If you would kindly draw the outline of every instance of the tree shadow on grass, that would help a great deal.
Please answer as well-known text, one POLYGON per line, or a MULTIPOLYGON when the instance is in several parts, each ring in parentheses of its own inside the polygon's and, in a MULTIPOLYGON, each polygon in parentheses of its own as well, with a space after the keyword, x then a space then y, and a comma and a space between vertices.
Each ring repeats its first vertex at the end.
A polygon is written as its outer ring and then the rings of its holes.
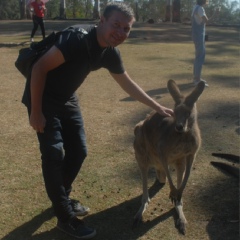
POLYGON ((207 226, 206 229, 209 235, 209 240, 227 240, 225 239, 232 240, 239 239, 239 180, 232 177, 225 176, 225 178, 223 174, 223 177, 216 181, 211 184, 210 186, 206 187, 205 192, 199 196, 199 204, 201 204, 203 208, 207 206, 203 204, 208 202, 208 206, 214 213, 207 226))
MULTIPOLYGON (((93 239, 106 240, 124 240, 129 239, 133 240, 137 239, 153 228, 158 224, 166 220, 171 217, 175 218, 176 216, 175 209, 173 208, 152 220, 150 221, 142 222, 139 226, 132 230, 133 218, 141 204, 141 196, 139 196, 124 202, 120 204, 109 208, 97 213, 88 216, 83 219, 89 225, 94 226, 97 230, 97 236, 93 239)), ((8 234, 1 239, 4 240, 26 240, 30 239, 35 240, 54 240, 62 240, 73 239, 68 236, 55 228, 54 228, 49 231, 34 234, 40 227, 43 223, 51 219, 54 216, 50 207, 29 221, 18 227, 8 234)), ((163 186, 163 185, 156 182, 149 188, 149 194, 150 198, 156 195, 163 186)), ((174 228, 174 221, 173 226, 174 228)))

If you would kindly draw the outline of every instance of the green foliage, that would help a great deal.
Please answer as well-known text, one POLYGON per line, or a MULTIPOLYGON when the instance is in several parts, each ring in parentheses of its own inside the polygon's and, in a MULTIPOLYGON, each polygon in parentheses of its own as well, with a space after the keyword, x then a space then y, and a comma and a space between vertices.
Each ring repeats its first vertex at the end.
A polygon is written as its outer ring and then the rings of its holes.
POLYGON ((133 0, 127 0, 124 2, 128 2, 131 5, 135 12, 135 16, 136 15, 138 14, 139 18, 139 21, 144 22, 151 18, 157 21, 161 19, 164 19, 165 12, 166 0, 137 0, 139 1, 133 0))
MULTIPOLYGON (((156 21, 160 21, 165 19, 166 9, 166 4, 168 0, 123 0, 130 4, 134 10, 138 21, 142 22, 146 22, 150 18, 156 21)), ((218 23, 239 24, 240 19, 239 18, 240 10, 238 1, 229 2, 228 0, 211 0, 206 8, 207 14, 210 18, 213 13, 214 9, 220 5, 221 7, 221 11, 217 20, 218 23)), ((66 18, 93 18, 93 12, 94 0, 66 0, 66 18)), ((0 0, 0 20, 9 19, 20 19, 20 6, 21 0, 0 0)), ((46 18, 50 19, 54 19, 60 16, 60 0, 49 0, 46 4, 47 9, 48 9, 46 18)), ((193 6, 196 2, 196 0, 181 0, 181 19, 190 18, 193 6)), ((101 10, 104 8, 108 1, 109 0, 100 0, 100 6, 101 10)))
POLYGON ((20 18, 19 1, 17 0, 1 0, 0 3, 0 20, 9 19, 18 19, 20 18))
POLYGON ((59 16, 60 1, 58 0, 51 0, 46 3, 47 13, 47 18, 52 19, 53 19, 59 16))
MULTIPOLYGON (((151 18, 156 21, 165 19, 166 5, 168 0, 124 0, 127 2, 134 8, 135 14, 138 13, 140 22, 144 22, 151 18)), ((239 24, 239 12, 240 10, 238 1, 231 2, 230 4, 228 0, 211 0, 206 8, 207 16, 211 17, 215 8, 221 6, 221 11, 218 19, 219 23, 227 22, 230 24, 239 24)), ((190 18, 193 6, 196 4, 196 0, 181 0, 181 19, 190 18)))
POLYGON ((240 14, 239 16, 240 10, 238 1, 229 2, 228 0, 224 0, 220 1, 216 0, 212 0, 209 5, 205 8, 208 17, 211 17, 216 9, 216 8, 221 7, 221 10, 219 14, 214 20, 215 23, 220 24, 238 24, 239 26, 240 18, 240 14))
POLYGON ((93 4, 91 0, 66 0, 66 14, 67 18, 92 18, 93 10, 93 4))

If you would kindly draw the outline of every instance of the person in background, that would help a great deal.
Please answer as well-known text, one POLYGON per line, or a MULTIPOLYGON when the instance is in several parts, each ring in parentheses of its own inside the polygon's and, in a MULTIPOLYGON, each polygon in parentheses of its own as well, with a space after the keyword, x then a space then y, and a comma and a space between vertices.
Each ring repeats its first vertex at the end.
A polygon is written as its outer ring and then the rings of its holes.
POLYGON ((43 39, 45 38, 45 31, 44 18, 46 11, 45 3, 40 0, 36 0, 34 1, 29 3, 28 6, 28 7, 32 13, 33 29, 32 29, 30 41, 33 42, 34 42, 34 36, 38 28, 38 24, 40 26, 43 39))
POLYGON ((205 27, 207 22, 208 22, 215 17, 215 14, 219 14, 220 8, 216 10, 211 18, 208 18, 205 12, 204 7, 208 4, 208 0, 197 0, 192 12, 191 18, 192 20, 192 38, 194 43, 195 49, 195 57, 193 71, 193 85, 197 85, 200 81, 204 81, 206 86, 208 86, 207 82, 201 78, 202 67, 204 63, 205 59, 205 27))
MULTIPOLYGON (((80 204, 78 200, 70 198, 73 183, 76 178, 87 155, 87 150, 85 133, 83 120, 76 92, 87 76, 91 72, 104 67, 125 92, 135 99, 157 111, 161 115, 168 117, 173 115, 173 110, 162 106, 143 91, 131 78, 128 74, 125 69, 117 46, 125 41, 129 34, 135 20, 133 10, 124 3, 119 2, 117 3, 108 3, 104 11, 97 26, 90 26, 85 29, 77 30, 83 34, 66 32, 66 37, 64 30, 56 42, 33 66, 31 76, 27 81, 22 101, 27 107, 29 115, 29 121, 32 128, 36 131, 39 142, 42 161, 42 169, 45 186, 48 196, 51 201, 57 220, 57 228, 71 236, 81 239, 92 238, 96 233, 95 229, 86 225, 76 216, 83 216, 89 213, 89 208, 80 204)), ((113 104, 112 109, 116 108, 113 104)))

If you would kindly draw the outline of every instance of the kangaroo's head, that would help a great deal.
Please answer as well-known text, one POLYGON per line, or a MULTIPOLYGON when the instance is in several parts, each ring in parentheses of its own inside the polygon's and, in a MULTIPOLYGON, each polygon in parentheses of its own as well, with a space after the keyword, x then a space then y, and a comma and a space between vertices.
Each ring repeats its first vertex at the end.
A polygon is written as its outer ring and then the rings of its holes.
POLYGON ((191 93, 186 96, 182 95, 178 87, 175 82, 176 81, 170 80, 168 82, 168 89, 171 95, 175 102, 174 114, 175 122, 175 130, 180 133, 187 132, 192 126, 197 116, 197 113, 195 104, 199 97, 202 93, 205 87, 205 83, 201 82, 195 87, 191 93))

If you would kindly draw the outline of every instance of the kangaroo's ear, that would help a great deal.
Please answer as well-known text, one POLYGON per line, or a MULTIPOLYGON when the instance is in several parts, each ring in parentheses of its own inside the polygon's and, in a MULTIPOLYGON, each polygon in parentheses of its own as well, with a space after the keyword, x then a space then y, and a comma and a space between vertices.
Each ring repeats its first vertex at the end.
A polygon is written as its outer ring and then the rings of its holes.
POLYGON ((193 106, 193 104, 197 101, 199 97, 202 93, 205 87, 205 83, 202 81, 201 80, 198 84, 190 94, 186 97, 185 102, 187 106, 193 106))
POLYGON ((177 104, 181 102, 181 101, 184 97, 180 92, 180 91, 175 81, 171 79, 168 81, 168 85, 167 86, 169 91, 175 102, 176 104, 177 102, 177 104))

